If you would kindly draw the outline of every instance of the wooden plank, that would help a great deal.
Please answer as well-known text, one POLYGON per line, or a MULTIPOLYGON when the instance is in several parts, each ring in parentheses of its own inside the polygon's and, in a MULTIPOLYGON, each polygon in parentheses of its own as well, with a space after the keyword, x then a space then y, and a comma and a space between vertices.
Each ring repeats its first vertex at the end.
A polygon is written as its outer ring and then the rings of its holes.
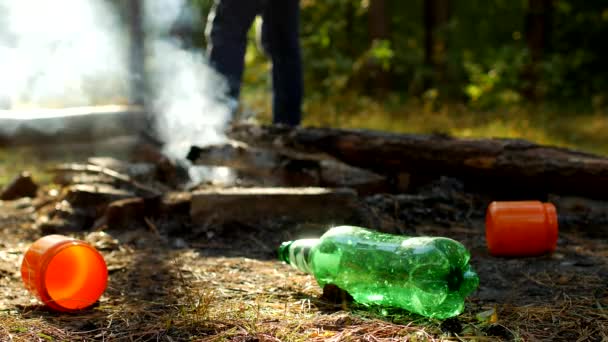
POLYGON ((317 188, 309 188, 235 188, 200 190, 193 193, 191 200, 191 217, 193 222, 199 223, 235 221, 240 222, 257 222, 269 219, 287 218, 304 222, 330 222, 339 223, 343 221, 347 221, 356 214, 357 200, 357 193, 351 189, 339 189, 317 188))

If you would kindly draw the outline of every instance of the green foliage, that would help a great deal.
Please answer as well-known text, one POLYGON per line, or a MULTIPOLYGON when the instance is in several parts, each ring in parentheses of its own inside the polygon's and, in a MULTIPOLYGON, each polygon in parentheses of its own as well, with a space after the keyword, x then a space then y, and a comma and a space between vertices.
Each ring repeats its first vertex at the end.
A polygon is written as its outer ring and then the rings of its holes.
POLYGON ((581 96, 590 97, 601 94, 605 95, 608 88, 608 79, 604 76, 608 74, 608 64, 604 63, 608 55, 608 46, 602 42, 608 34, 608 4, 602 0, 574 1, 560 0, 556 2, 554 17, 554 31, 550 53, 544 62, 544 81, 552 98, 559 98, 574 99, 581 96))
POLYGON ((463 65, 468 81, 463 90, 467 96, 470 103, 476 107, 485 108, 516 104, 520 102, 522 98, 519 92, 523 84, 521 76, 525 67, 529 61, 527 50, 514 48, 515 47, 506 46, 491 52, 484 58, 475 58, 470 54, 465 54, 463 65))
MULTIPOLYGON (((425 63, 425 32, 422 0, 405 1, 385 0, 387 8, 386 13, 390 34, 389 39, 369 40, 369 0, 354 1, 350 0, 301 0, 301 44, 303 49, 306 91, 308 97, 325 96, 342 92, 357 92, 363 94, 372 94, 370 82, 374 78, 372 64, 391 74, 391 89, 402 97, 427 97, 433 94, 433 101, 464 100, 474 107, 485 108, 517 104, 525 99, 524 90, 533 85, 542 99, 553 102, 574 101, 588 105, 604 106, 608 100, 608 77, 608 64, 603 62, 608 55, 608 45, 601 43, 608 32, 608 5, 602 0, 577 1, 571 0, 556 0, 552 11, 548 43, 538 64, 532 65, 526 41, 526 19, 528 0, 511 1, 507 0, 451 2, 451 15, 449 21, 437 31, 438 36, 446 40, 445 69, 441 71, 425 63), (534 70, 537 75, 532 85, 530 78, 524 76, 527 70, 534 70), (445 75, 438 78, 439 71, 445 75)), ((257 48, 252 33, 248 50, 246 80, 251 85, 268 87, 269 62, 257 48)), ((191 0, 200 11, 203 18, 207 16, 213 0, 191 0)), ((205 44, 202 35, 197 40, 201 46, 205 44)))
POLYGON ((395 51, 392 49, 390 40, 384 39, 380 40, 374 40, 370 48, 369 53, 370 57, 380 65, 383 70, 389 70, 391 66, 391 63, 395 55, 395 51))
POLYGON ((358 57, 362 55, 369 46, 369 40, 359 38, 367 34, 367 26, 363 27, 359 25, 366 13, 360 2, 349 0, 334 0, 332 1, 303 1, 301 16, 301 34, 306 83, 307 87, 307 93, 312 94, 318 91, 323 93, 330 91, 344 91, 355 72, 358 57))

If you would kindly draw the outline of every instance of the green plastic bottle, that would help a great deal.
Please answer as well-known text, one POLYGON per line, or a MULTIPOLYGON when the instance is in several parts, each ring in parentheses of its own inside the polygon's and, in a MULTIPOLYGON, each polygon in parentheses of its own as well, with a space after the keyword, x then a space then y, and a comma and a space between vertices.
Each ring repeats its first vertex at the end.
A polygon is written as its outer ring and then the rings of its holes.
POLYGON ((339 226, 329 230, 318 239, 306 239, 284 242, 279 249, 279 259, 304 272, 314 275, 319 285, 333 284, 346 291, 358 302, 364 304, 376 304, 388 307, 397 307, 429 317, 442 319, 456 316, 464 311, 464 298, 476 289, 479 283, 479 278, 469 265, 470 254, 462 244, 452 239, 441 237, 410 237, 387 234, 352 226, 339 226))

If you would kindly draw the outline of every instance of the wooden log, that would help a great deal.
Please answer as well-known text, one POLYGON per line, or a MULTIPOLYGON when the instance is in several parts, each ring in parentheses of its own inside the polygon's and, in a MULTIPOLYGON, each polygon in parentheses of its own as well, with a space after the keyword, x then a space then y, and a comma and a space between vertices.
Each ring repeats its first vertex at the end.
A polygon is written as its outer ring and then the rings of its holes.
POLYGON ((57 165, 49 169, 49 171, 59 173, 64 172, 87 173, 95 174, 109 177, 123 184, 133 188, 143 197, 154 197, 159 196, 163 193, 159 190, 146 184, 143 184, 133 179, 128 175, 123 174, 111 169, 106 168, 102 166, 88 164, 68 163, 57 165))
POLYGON ((87 159, 88 164, 95 165, 105 169, 113 170, 121 174, 126 175, 136 180, 143 182, 149 182, 155 180, 157 173, 157 166, 151 163, 135 162, 129 162, 111 157, 99 156, 94 156, 87 159))
POLYGON ((75 206, 82 207, 96 207, 105 209, 109 203, 118 200, 134 197, 134 194, 125 190, 115 188, 106 184, 76 184, 66 188, 64 199, 68 202, 75 206))
POLYGON ((192 193, 190 214, 193 222, 200 223, 233 221, 250 223, 287 218, 301 222, 332 223, 351 223, 357 216, 357 194, 351 189, 303 188, 229 188, 227 189, 218 189, 200 190, 192 193))
POLYGON ((441 135, 396 134, 361 130, 347 130, 323 128, 295 128, 239 124, 230 128, 228 133, 232 138, 260 146, 271 146, 318 153, 323 152, 353 166, 369 169, 382 174, 405 172, 426 176, 443 175, 462 178, 467 186, 475 186, 489 191, 499 189, 537 196, 550 193, 578 195, 595 198, 608 198, 608 158, 563 148, 539 145, 525 140, 507 139, 459 139, 441 135))
POLYGON ((362 194, 367 194, 388 191, 389 185, 386 178, 368 170, 354 167, 333 159, 319 159, 309 155, 283 153, 277 150, 251 147, 243 143, 233 141, 228 143, 201 147, 192 146, 187 158, 195 164, 200 165, 229 167, 255 177, 259 177, 267 184, 274 186, 307 187, 352 188, 362 194))
POLYGON ((147 120, 147 115, 140 107, 113 105, 107 106, 97 106, 50 109, 0 110, 0 146, 41 145, 49 144, 76 143, 107 140, 114 137, 137 136, 144 130, 147 120))

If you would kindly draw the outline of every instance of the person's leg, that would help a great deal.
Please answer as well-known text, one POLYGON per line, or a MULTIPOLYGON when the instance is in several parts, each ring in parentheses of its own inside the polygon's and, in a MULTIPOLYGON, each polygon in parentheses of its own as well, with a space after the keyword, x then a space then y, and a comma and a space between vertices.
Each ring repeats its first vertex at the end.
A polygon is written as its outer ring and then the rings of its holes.
POLYGON ((206 33, 208 44, 207 50, 209 61, 212 67, 225 77, 228 83, 228 92, 231 97, 238 101, 244 65, 244 58, 246 50, 247 38, 247 33, 254 19, 261 9, 260 0, 215 0, 213 7, 209 15, 206 33))
POLYGON ((262 36, 262 43, 265 51, 269 54, 272 61, 273 103, 273 123, 295 126, 300 124, 301 116, 301 106, 303 93, 302 60, 299 39, 299 0, 268 0, 263 13, 262 36))

